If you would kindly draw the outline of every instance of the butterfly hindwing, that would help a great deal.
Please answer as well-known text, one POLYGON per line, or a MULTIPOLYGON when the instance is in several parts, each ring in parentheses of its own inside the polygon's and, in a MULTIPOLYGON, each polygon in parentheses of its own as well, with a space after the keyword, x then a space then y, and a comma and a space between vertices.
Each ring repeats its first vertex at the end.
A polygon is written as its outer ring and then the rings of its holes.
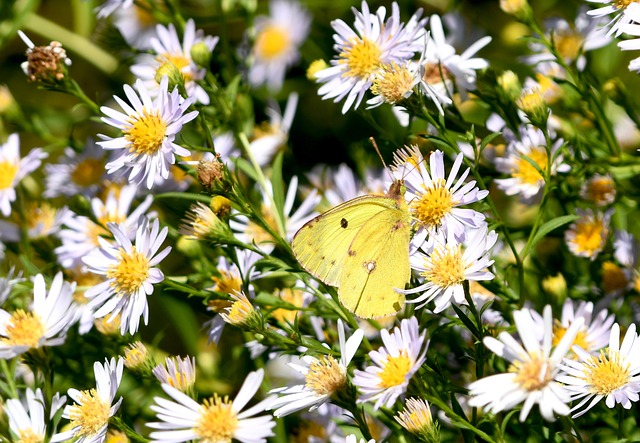
POLYGON ((389 204, 396 204, 393 200, 380 196, 372 196, 368 195, 356 198, 346 202, 324 213, 305 224, 296 234, 292 243, 292 249, 298 260, 306 270, 326 284, 333 286, 338 286, 340 275, 346 255, 350 245, 363 226, 376 215, 389 209, 389 204))
POLYGON ((391 315, 399 311, 404 303, 404 294, 397 293, 394 288, 404 289, 410 278, 409 250, 410 232, 410 218, 406 206, 396 209, 389 209, 377 214, 363 225, 348 249, 339 282, 339 297, 342 304, 357 316, 363 318, 373 318, 391 315))

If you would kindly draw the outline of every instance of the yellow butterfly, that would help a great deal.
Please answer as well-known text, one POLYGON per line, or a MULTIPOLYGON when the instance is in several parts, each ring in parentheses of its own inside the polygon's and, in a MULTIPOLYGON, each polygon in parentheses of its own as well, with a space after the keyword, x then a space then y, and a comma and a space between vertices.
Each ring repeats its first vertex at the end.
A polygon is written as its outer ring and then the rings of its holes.
POLYGON ((405 297, 393 288, 404 288, 410 279, 409 246, 411 232, 411 217, 404 196, 404 180, 395 180, 385 196, 369 195, 358 197, 336 206, 305 224, 293 238, 292 249, 300 264, 310 273, 328 285, 337 286, 340 302, 350 311, 360 318, 373 318, 393 315, 403 307, 405 297))

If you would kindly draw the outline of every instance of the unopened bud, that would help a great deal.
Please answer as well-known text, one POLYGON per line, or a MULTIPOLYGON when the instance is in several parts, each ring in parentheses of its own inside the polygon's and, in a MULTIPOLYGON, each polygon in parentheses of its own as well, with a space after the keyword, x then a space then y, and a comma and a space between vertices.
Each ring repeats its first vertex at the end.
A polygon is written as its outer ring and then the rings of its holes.
POLYGON ((210 63, 211 59, 211 51, 207 45, 204 41, 199 41, 192 46, 190 53, 192 59, 199 67, 209 68, 210 63))

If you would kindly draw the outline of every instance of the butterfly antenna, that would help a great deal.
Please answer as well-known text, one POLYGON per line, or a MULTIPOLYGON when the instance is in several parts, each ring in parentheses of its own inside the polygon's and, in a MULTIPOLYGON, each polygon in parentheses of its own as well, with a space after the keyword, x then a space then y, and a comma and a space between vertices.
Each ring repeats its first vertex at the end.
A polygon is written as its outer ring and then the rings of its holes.
POLYGON ((378 155, 385 169, 392 179, 393 179, 393 177, 388 166, 387 165, 375 140, 372 136, 369 139, 374 148, 378 155))

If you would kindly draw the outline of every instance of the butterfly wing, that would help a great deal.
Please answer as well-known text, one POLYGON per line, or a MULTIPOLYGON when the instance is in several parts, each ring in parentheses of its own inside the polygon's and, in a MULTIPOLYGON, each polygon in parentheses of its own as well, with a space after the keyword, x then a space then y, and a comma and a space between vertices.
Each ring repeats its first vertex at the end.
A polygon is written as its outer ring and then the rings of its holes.
POLYGON ((292 249, 298 261, 307 271, 328 285, 337 286, 348 249, 354 239, 365 224, 378 214, 389 209, 389 199, 384 197, 367 195, 353 199, 335 207, 306 223, 295 235, 292 242, 292 249))
POLYGON ((371 318, 393 315, 401 309, 404 303, 404 294, 397 293, 394 288, 404 289, 410 278, 409 248, 411 225, 410 216, 405 204, 398 204, 394 199, 387 199, 391 207, 377 214, 362 226, 347 251, 342 272, 339 279, 338 292, 341 303, 358 317, 371 318))

